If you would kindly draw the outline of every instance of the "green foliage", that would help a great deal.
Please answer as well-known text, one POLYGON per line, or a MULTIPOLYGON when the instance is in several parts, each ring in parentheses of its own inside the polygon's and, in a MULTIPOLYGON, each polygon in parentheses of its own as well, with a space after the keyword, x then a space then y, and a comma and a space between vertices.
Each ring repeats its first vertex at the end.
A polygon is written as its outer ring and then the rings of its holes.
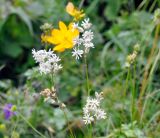
MULTIPOLYGON (((155 24, 153 21, 153 10, 160 6, 160 2, 155 0, 151 1, 145 0, 141 3, 137 3, 133 0, 85 0, 83 7, 86 14, 90 19, 93 24, 95 49, 90 52, 87 58, 89 74, 89 82, 91 89, 91 94, 95 91, 104 91, 104 101, 103 106, 108 115, 107 119, 94 125, 93 134, 101 138, 160 138, 160 127, 159 123, 160 107, 159 101, 160 97, 159 91, 160 85, 159 73, 160 69, 159 64, 159 50, 157 47, 155 52, 151 59, 152 63, 149 72, 152 71, 149 75, 149 81, 143 99, 143 112, 139 116, 139 106, 138 99, 140 94, 143 77, 149 54, 152 48, 155 32, 155 24), (134 75, 134 67, 131 67, 128 79, 128 87, 126 87, 127 70, 124 67, 127 55, 133 51, 133 47, 136 43, 140 43, 140 51, 135 62, 136 70, 134 75), (137 93, 134 95, 135 101, 134 105, 132 99, 134 90, 137 93), (133 104, 135 112, 132 117, 132 112, 133 104), (135 89, 133 89, 133 83, 135 83, 135 89), (127 94, 124 96, 125 88, 127 94)), ((50 87, 50 81, 47 76, 40 74, 33 60, 31 53, 32 48, 41 49, 43 46, 40 41, 40 25, 46 22, 53 24, 55 28, 59 20, 65 21, 66 23, 70 21, 71 17, 65 13, 65 6, 68 0, 41 0, 37 1, 33 0, 12 0, 14 1, 0 0, 0 78, 4 78, 0 82, 0 108, 2 109, 5 103, 11 103, 17 107, 17 111, 27 120, 18 115, 7 121, 4 118, 3 112, 0 112, 0 124, 6 124, 7 131, 0 131, 0 137, 31 138, 39 138, 40 136, 33 128, 40 132, 48 138, 58 138, 69 137, 69 129, 67 126, 67 122, 62 111, 55 104, 54 106, 44 102, 39 93, 44 89, 50 87)), ((62 60, 63 69, 56 78, 56 88, 60 99, 68 106, 66 112, 73 131, 77 134, 77 138, 83 138, 88 131, 82 121, 82 109, 84 105, 86 96, 86 84, 83 60, 75 61, 71 55, 71 51, 59 55, 62 60)), ((81 0, 73 0, 72 2, 77 6, 80 4, 81 0)), ((160 47, 160 42, 158 39, 157 46, 160 47)))

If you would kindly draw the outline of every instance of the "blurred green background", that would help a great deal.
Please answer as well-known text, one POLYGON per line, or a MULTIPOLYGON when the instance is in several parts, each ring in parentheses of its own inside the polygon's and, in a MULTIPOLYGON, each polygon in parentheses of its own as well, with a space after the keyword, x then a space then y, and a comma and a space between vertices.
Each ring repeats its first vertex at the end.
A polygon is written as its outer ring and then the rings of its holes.
MULTIPOLYGON (((68 0, 0 0, 0 97, 1 105, 4 105, 6 102, 15 104, 29 121, 39 130, 49 137, 64 138, 67 131, 65 129, 66 123, 60 110, 56 108, 52 113, 53 107, 44 103, 41 98, 36 94, 48 86, 48 81, 41 75, 37 71, 36 65, 33 59, 31 52, 32 48, 39 49, 43 49, 44 47, 41 42, 40 37, 41 34, 40 25, 46 22, 53 24, 56 28, 59 20, 69 23, 72 18, 66 13, 65 8, 67 4, 68 0)), ((126 57, 133 49, 133 47, 136 43, 140 43, 141 47, 141 51, 137 61, 137 92, 141 82, 144 70, 142 69, 146 64, 147 57, 152 45, 154 34, 153 12, 160 6, 160 0, 85 0, 83 4, 83 8, 93 25, 95 48, 91 50, 88 56, 88 63, 90 83, 92 92, 104 90, 106 97, 104 104, 107 112, 111 115, 111 119, 107 121, 108 127, 107 127, 105 122, 97 126, 95 131, 98 136, 106 136, 114 129, 120 127, 123 122, 129 124, 129 114, 127 110, 129 106, 129 99, 125 100, 126 105, 125 116, 121 110, 122 103, 121 98, 121 93, 123 90, 123 84, 125 83, 126 71, 124 68, 126 57)), ((66 103, 69 108, 68 114, 75 125, 75 131, 82 125, 80 120, 81 112, 84 102, 81 98, 83 97, 86 90, 84 69, 83 60, 75 61, 69 52, 68 54, 59 54, 62 59, 63 70, 59 74, 56 81, 59 92, 60 99, 66 103)), ((4 115, 1 113, 0 123, 4 123, 7 125, 14 124, 13 126, 8 128, 8 136, 14 132, 19 133, 22 138, 33 138, 38 136, 34 131, 29 128, 27 124, 16 118, 10 122, 6 122, 2 119, 4 115)), ((160 88, 160 77, 160 68, 157 64, 153 78, 152 85, 149 90, 152 91, 156 90, 160 88)), ((149 136, 147 138, 160 138, 160 126, 155 128, 153 125, 148 131, 143 133, 149 136)), ((143 123, 151 117, 151 113, 155 113, 160 107, 156 102, 150 105, 151 110, 146 112, 144 122, 138 127, 143 129, 143 123)), ((82 0, 71 0, 78 7, 82 0)), ((78 130, 79 138, 83 137, 83 133, 78 130)), ((160 99, 160 94, 156 95, 156 100, 160 99)), ((136 138, 146 138, 141 135, 136 138)), ((7 134, 4 132, 0 137, 7 134)), ((126 138, 124 137, 114 137, 117 138, 126 138)))

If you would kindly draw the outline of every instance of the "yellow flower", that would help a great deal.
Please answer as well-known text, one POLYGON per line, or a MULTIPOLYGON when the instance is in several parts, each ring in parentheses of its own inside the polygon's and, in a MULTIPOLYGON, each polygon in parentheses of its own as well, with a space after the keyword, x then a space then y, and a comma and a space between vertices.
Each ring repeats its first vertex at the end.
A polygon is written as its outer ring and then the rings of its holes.
POLYGON ((75 7, 74 7, 73 3, 69 2, 66 7, 66 9, 67 13, 68 13, 72 16, 73 16, 75 21, 77 21, 84 17, 85 15, 83 12, 83 10, 79 10, 75 7))
POLYGON ((78 37, 79 33, 78 29, 74 29, 73 27, 73 23, 70 23, 68 27, 61 21, 59 23, 59 29, 53 29, 51 30, 51 34, 50 36, 46 35, 42 35, 41 38, 43 42, 47 42, 48 43, 53 44, 56 46, 52 49, 59 52, 63 52, 66 48, 67 49, 73 48, 74 44, 73 39, 74 41, 74 38, 78 37))

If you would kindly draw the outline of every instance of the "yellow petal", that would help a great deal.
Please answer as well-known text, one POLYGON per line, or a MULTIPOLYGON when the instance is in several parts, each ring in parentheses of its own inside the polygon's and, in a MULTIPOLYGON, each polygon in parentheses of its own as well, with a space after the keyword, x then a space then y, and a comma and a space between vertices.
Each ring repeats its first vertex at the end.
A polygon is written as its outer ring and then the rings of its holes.
POLYGON ((63 52, 65 49, 63 45, 61 44, 57 45, 53 48, 54 51, 63 52))
POLYGON ((74 14, 74 8, 75 10, 73 3, 69 2, 66 7, 66 9, 67 13, 68 13, 73 16, 74 14))
POLYGON ((56 44, 61 43, 61 42, 64 38, 64 36, 62 32, 63 31, 57 30, 59 29, 54 29, 53 31, 52 29, 51 35, 52 33, 52 38, 54 42, 54 44, 56 44))
POLYGON ((54 29, 51 31, 51 35, 54 36, 60 35, 60 30, 56 29, 54 29))
POLYGON ((69 31, 70 30, 74 29, 73 26, 73 22, 71 22, 68 26, 69 31))
POLYGON ((59 27, 61 31, 67 31, 67 28, 65 24, 61 21, 59 21, 59 27))
POLYGON ((68 39, 68 40, 63 43, 64 48, 65 48, 69 49, 73 47, 73 42, 72 41, 68 39))

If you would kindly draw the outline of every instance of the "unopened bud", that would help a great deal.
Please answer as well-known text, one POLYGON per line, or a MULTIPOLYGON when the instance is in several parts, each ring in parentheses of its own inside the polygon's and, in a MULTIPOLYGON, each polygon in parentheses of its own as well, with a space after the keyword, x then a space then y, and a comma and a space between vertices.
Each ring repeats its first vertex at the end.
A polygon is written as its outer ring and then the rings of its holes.
POLYGON ((126 62, 125 64, 125 68, 129 68, 130 67, 130 63, 126 62))
POLYGON ((17 106, 15 105, 13 105, 11 109, 11 111, 16 111, 17 110, 17 106))
POLYGON ((63 103, 60 104, 61 108, 65 108, 67 106, 63 103))
POLYGON ((154 21, 156 24, 160 24, 160 8, 158 9, 156 9, 154 13, 154 21))
POLYGON ((44 24, 40 26, 40 29, 45 33, 49 32, 52 28, 53 30, 53 26, 52 25, 48 23, 44 23, 44 24))
POLYGON ((134 51, 139 52, 140 50, 140 45, 138 44, 137 43, 134 47, 134 51))

